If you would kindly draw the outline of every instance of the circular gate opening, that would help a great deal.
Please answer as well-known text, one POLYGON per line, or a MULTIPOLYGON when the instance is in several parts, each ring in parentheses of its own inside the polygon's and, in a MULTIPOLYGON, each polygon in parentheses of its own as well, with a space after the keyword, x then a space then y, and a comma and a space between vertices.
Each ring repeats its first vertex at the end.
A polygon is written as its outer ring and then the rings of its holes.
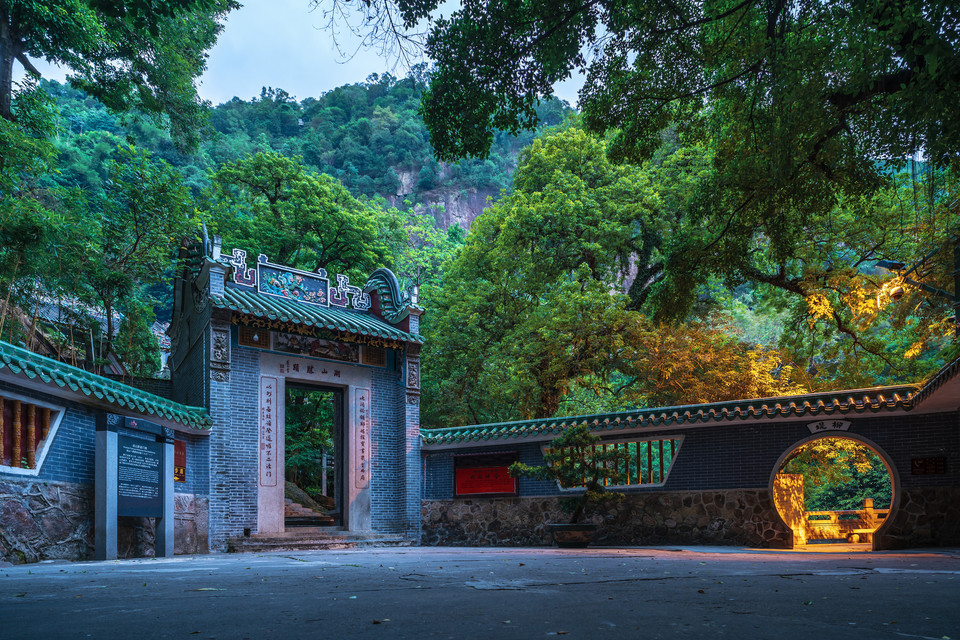
POLYGON ((875 448, 859 440, 847 437, 825 436, 805 441, 785 455, 774 477, 774 499, 779 515, 794 532, 794 546, 833 543, 872 543, 874 534, 885 522, 893 503, 895 481, 890 466, 875 448))

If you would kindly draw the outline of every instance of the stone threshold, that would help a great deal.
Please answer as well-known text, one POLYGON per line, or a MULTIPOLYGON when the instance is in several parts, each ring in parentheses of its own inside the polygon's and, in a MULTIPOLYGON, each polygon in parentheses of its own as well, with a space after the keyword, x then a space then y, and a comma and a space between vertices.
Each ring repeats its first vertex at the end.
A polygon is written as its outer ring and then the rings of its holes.
POLYGON ((358 548, 412 546, 415 542, 399 534, 384 534, 373 532, 346 531, 338 527, 295 527, 281 533, 257 534, 247 537, 230 538, 227 542, 227 552, 253 552, 276 551, 337 550, 358 548))

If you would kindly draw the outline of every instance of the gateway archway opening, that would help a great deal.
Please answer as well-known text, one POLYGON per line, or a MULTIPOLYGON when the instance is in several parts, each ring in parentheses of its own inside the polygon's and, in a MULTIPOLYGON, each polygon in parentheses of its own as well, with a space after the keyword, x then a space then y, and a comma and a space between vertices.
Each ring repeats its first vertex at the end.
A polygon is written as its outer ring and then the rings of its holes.
POLYGON ((344 483, 344 412, 343 393, 342 389, 294 385, 288 385, 286 389, 285 410, 285 490, 284 527, 344 526, 345 522, 343 491, 344 483))
POLYGON ((839 436, 825 436, 805 441, 785 455, 774 478, 774 500, 779 514, 794 533, 794 545, 828 545, 832 543, 863 544, 865 548, 872 545, 874 533, 884 524, 892 506, 895 488, 894 477, 888 464, 876 449, 857 439, 839 436))

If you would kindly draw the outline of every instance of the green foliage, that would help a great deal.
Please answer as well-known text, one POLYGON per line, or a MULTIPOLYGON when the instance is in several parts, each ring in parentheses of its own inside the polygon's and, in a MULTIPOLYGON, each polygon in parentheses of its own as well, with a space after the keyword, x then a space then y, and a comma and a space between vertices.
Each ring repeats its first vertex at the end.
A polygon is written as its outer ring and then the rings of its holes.
POLYGON ((586 509, 589 505, 622 500, 623 494, 605 491, 605 485, 621 483, 624 479, 623 469, 629 464, 628 451, 617 447, 608 448, 600 446, 600 439, 589 431, 586 425, 580 424, 568 428, 551 442, 551 446, 544 454, 545 465, 533 466, 518 462, 513 463, 508 470, 512 477, 523 476, 556 481, 562 489, 579 490, 577 497, 561 499, 561 505, 571 516, 571 524, 583 522, 586 509))
POLYGON ((393 254, 396 258, 393 264, 393 270, 404 288, 415 286, 421 289, 439 287, 442 282, 442 266, 464 244, 464 233, 462 227, 454 225, 445 230, 438 227, 433 216, 420 214, 409 210, 405 212, 396 212, 397 218, 402 226, 396 238, 400 245, 394 248, 393 254))
MULTIPOLYGON (((640 252, 632 307, 648 309, 659 320, 682 321, 692 313, 702 314, 703 282, 716 279, 731 289, 747 284, 758 301, 788 292, 789 326, 784 347, 822 376, 815 384, 865 384, 912 378, 934 367, 951 328, 939 301, 915 314, 869 309, 866 300, 883 298, 887 280, 870 267, 874 260, 898 254, 909 265, 937 246, 949 253, 960 232, 955 210, 947 212, 957 193, 949 168, 955 170, 960 139, 956 101, 950 102, 960 76, 960 39, 957 4, 938 0, 886 3, 793 1, 776 3, 734 2, 547 2, 501 3, 467 0, 448 17, 432 20, 425 52, 436 61, 422 110, 439 158, 450 159, 488 154, 495 128, 516 131, 537 123, 536 104, 575 68, 588 73, 580 101, 585 129, 608 137, 607 154, 618 162, 658 162, 664 158, 664 131, 678 135, 699 165, 670 197, 665 193, 651 224, 638 223, 638 234, 651 238, 652 257, 640 252), (920 154, 930 169, 918 189, 915 170, 910 198, 898 169, 920 154), (915 213, 936 211, 920 224, 904 223, 915 213), (589 46, 595 51, 589 64, 583 53, 589 46)), ((365 16, 381 30, 396 11, 408 26, 432 15, 439 3, 397 1, 367 5, 365 16)), ((948 276, 927 273, 939 288, 953 287, 948 276)), ((667 149, 667 159, 681 158, 674 149, 667 149)), ((945 254, 936 263, 949 266, 951 258, 945 254)))
POLYGON ((803 474, 804 481, 805 509, 809 511, 846 510, 862 510, 864 498, 874 499, 875 508, 884 509, 890 506, 892 498, 892 481, 885 465, 876 453, 864 444, 848 438, 821 438, 797 448, 782 468, 783 473, 803 474))
MULTIPOLYGON (((422 204, 440 201, 445 193, 476 190, 485 195, 495 196, 508 185, 518 151, 533 139, 532 133, 515 138, 498 131, 488 160, 467 160, 454 164, 440 164, 432 159, 428 133, 418 112, 423 86, 423 69, 415 69, 408 78, 398 79, 389 74, 370 76, 366 82, 339 87, 317 98, 307 98, 299 102, 282 89, 264 88, 259 97, 247 101, 236 98, 212 109, 210 116, 212 127, 193 156, 180 153, 163 132, 144 119, 121 123, 98 102, 83 93, 53 82, 42 82, 43 89, 55 97, 61 113, 59 121, 61 153, 76 157, 77 164, 83 165, 92 143, 83 140, 83 135, 98 132, 129 136, 136 143, 180 169, 195 194, 209 186, 207 175, 224 164, 256 152, 275 151, 287 157, 300 156, 306 168, 338 178, 354 196, 382 197, 392 201, 403 195, 411 202, 403 207, 422 209, 422 204)), ((545 125, 558 125, 571 110, 555 100, 542 105, 539 110, 545 125)), ((72 175, 71 166, 61 158, 65 174, 72 175)))
POLYGON ((12 64, 17 59, 29 72, 36 73, 29 58, 42 58, 70 69, 71 84, 97 97, 101 102, 117 112, 135 111, 166 118, 174 138, 187 147, 197 144, 197 130, 204 120, 206 106, 197 95, 194 83, 205 69, 206 52, 215 42, 227 13, 240 5, 232 0, 167 0, 163 2, 141 2, 69 0, 53 5, 35 2, 4 2, 0 7, 0 118, 12 119, 12 64))
POLYGON ((660 324, 634 308, 642 297, 643 286, 632 287, 631 297, 621 294, 631 260, 639 263, 638 270, 654 273, 660 248, 673 231, 673 221, 662 212, 670 211, 700 167, 696 152, 676 152, 658 165, 617 167, 608 162, 603 143, 574 127, 548 132, 522 153, 512 191, 475 221, 463 247, 445 267, 443 285, 431 300, 431 313, 424 318, 424 423, 438 426, 499 421, 594 411, 605 411, 649 404, 680 404, 781 394, 797 390, 790 367, 782 367, 777 353, 763 347, 751 347, 730 336, 727 322, 717 315, 704 322, 672 326, 660 324))
POLYGON ((324 470, 322 466, 322 454, 326 452, 332 456, 334 444, 334 413, 333 394, 329 392, 292 388, 288 387, 285 409, 285 435, 286 477, 311 494, 320 495, 324 470))
MULTIPOLYGON (((582 1, 505 3, 466 0, 449 17, 433 20, 425 51, 436 63, 424 102, 425 117, 439 155, 444 158, 486 153, 495 128, 518 130, 536 124, 535 105, 575 69, 587 70, 587 81, 580 95, 586 123, 593 132, 616 131, 614 154, 620 157, 650 157, 659 145, 659 132, 672 122, 680 122, 690 134, 715 136, 725 165, 741 178, 768 176, 753 191, 763 191, 770 182, 786 188, 793 198, 817 197, 811 186, 836 180, 862 181, 872 173, 863 158, 905 158, 922 147, 940 167, 955 158, 960 132, 954 123, 957 107, 948 97, 955 91, 960 65, 956 5, 944 0, 916 0, 894 3, 792 1, 769 3, 684 0, 678 3, 582 1), (583 53, 589 46, 596 50, 589 65, 583 53)), ((441 3, 396 1, 376 6, 399 11, 409 26, 430 15, 441 3)))
POLYGON ((299 157, 287 158, 275 152, 260 152, 225 165, 213 175, 212 214, 210 219, 212 230, 222 235, 227 246, 245 248, 265 253, 277 262, 313 271, 322 267, 334 272, 348 274, 358 282, 376 268, 392 263, 390 236, 400 232, 393 220, 395 213, 355 199, 335 178, 306 170, 299 157))
POLYGON ((144 151, 129 146, 118 149, 118 159, 108 162, 109 181, 96 211, 88 211, 83 230, 88 242, 81 267, 86 283, 105 312, 107 340, 111 342, 114 334, 113 311, 122 307, 135 296, 139 289, 163 281, 169 273, 175 250, 183 236, 191 229, 192 200, 178 173, 165 162, 154 160, 144 151))
POLYGON ((115 343, 116 352, 126 367, 128 373, 134 377, 149 378, 159 373, 161 360, 159 345, 156 337, 150 329, 155 317, 149 301, 134 298, 126 303, 115 343))

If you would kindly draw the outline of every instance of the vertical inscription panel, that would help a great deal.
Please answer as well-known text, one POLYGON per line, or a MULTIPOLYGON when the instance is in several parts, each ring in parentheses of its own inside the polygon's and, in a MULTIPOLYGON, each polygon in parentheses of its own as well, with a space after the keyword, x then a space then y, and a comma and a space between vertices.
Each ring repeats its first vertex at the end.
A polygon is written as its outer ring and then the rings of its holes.
POLYGON ((355 454, 355 488, 364 489, 368 486, 370 473, 370 390, 366 388, 358 388, 354 390, 356 412, 356 427, 353 445, 355 454))
POLYGON ((282 471, 277 468, 278 460, 277 446, 278 408, 278 401, 277 394, 279 386, 277 377, 263 376, 260 382, 259 456, 259 481, 261 487, 276 487, 278 474, 282 471))

